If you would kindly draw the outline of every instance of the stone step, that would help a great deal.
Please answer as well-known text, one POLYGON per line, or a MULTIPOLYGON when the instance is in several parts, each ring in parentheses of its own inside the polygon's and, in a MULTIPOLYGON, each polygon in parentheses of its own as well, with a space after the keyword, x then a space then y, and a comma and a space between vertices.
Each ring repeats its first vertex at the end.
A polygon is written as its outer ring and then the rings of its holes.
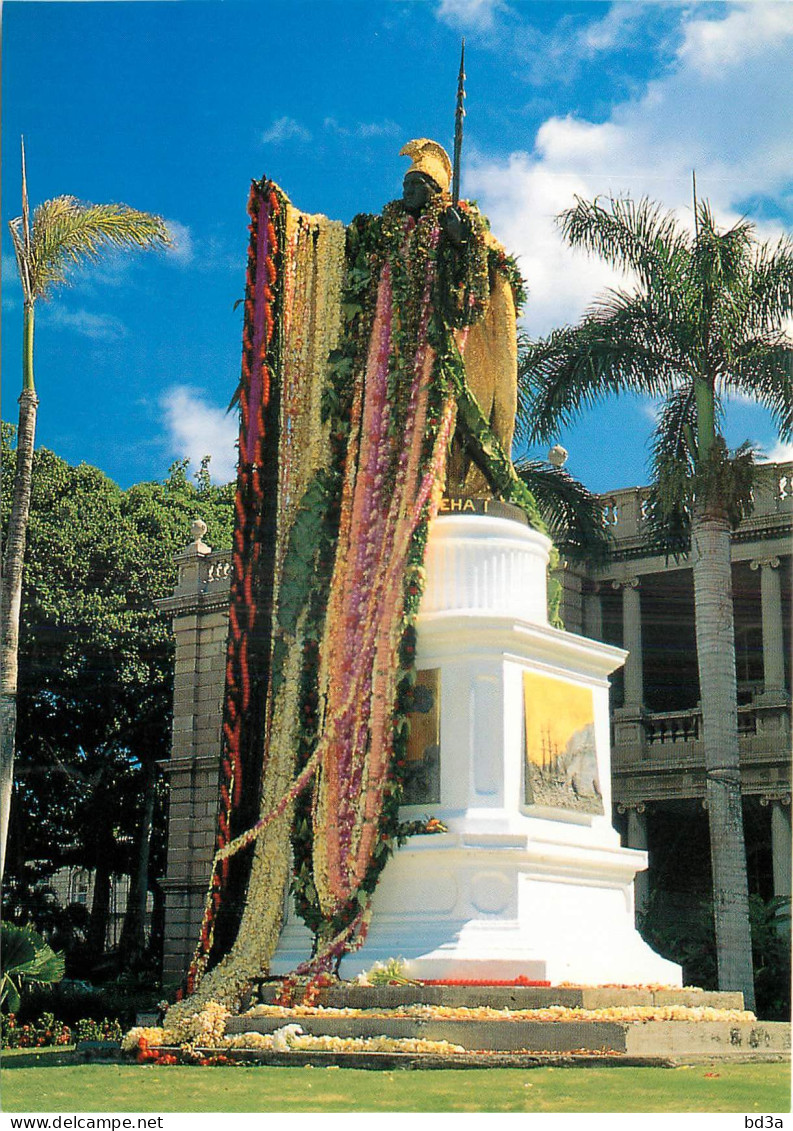
MULTIPOLYGON (((704 991, 694 988, 654 987, 566 986, 536 987, 532 986, 408 985, 365 986, 354 983, 343 983, 321 989, 316 1004, 328 1007, 365 1009, 380 1008, 390 1009, 413 1004, 439 1005, 454 1007, 490 1006, 497 1009, 535 1009, 558 1005, 570 1008, 601 1009, 623 1006, 705 1006, 720 1009, 743 1009, 743 995, 739 992, 704 991)), ((255 986, 250 1003, 274 1004, 283 987, 281 981, 260 981, 255 986)), ((299 989, 294 1000, 300 1001, 299 989)))
MULTIPOLYGON (((642 1067, 673 1068, 685 1063, 711 1063, 721 1058, 710 1056, 694 1056, 678 1057, 641 1055, 637 1056, 609 1052, 547 1053, 464 1052, 447 1054, 412 1052, 355 1051, 346 1052, 311 1051, 294 1049, 287 1052, 258 1049, 224 1049, 225 1060, 239 1063, 277 1067, 338 1067, 380 1071, 419 1069, 423 1070, 516 1068, 525 1069, 548 1067, 642 1067)), ((764 1054, 760 1057, 736 1055, 732 1060, 758 1060, 779 1062, 787 1059, 784 1054, 764 1054)), ((218 1055, 218 1048, 199 1048, 195 1051, 199 1056, 209 1058, 218 1055)), ((178 1056, 182 1053, 178 1046, 165 1046, 161 1051, 178 1056)))
POLYGON ((383 1015, 324 1016, 321 1011, 307 1015, 302 1011, 284 1017, 239 1015, 228 1019, 226 1034, 254 1033, 272 1033, 290 1023, 299 1024, 305 1033, 317 1036, 414 1038, 430 1041, 446 1041, 470 1051, 547 1053, 612 1053, 643 1057, 716 1057, 749 1056, 756 1058, 785 1055, 790 1050, 790 1024, 750 1021, 617 1021, 613 1020, 531 1021, 509 1019, 463 1020, 440 1018, 408 1018, 383 1015))

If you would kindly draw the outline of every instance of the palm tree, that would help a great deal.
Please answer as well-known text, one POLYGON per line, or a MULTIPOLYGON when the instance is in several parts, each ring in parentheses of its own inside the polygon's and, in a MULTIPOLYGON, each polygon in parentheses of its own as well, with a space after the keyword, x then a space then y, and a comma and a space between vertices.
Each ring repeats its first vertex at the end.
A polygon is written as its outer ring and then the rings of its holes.
POLYGON ((7 538, 3 558, 1 645, 2 679, 2 728, 0 736, 0 878, 3 872, 12 787, 16 721, 17 656, 23 568, 32 479, 32 467, 38 399, 35 389, 33 361, 35 303, 47 298, 52 289, 67 282, 68 270, 81 262, 94 260, 106 249, 166 246, 171 242, 165 222, 160 217, 119 204, 95 205, 65 195, 44 202, 35 209, 31 226, 28 202, 24 142, 22 148, 22 215, 9 222, 23 293, 23 380, 17 437, 17 457, 7 538))
POLYGON ((730 528, 750 506, 752 455, 746 446, 731 459, 719 429, 722 397, 731 393, 746 393, 769 408, 785 437, 793 426, 793 344, 781 327, 793 308, 793 243, 785 237, 773 247, 756 243, 753 225, 744 220, 727 230, 718 230, 709 205, 694 199, 695 229, 692 234, 650 200, 578 201, 558 218, 566 241, 633 275, 634 288, 609 291, 594 304, 578 326, 558 330, 526 351, 522 368, 532 390, 522 424, 531 438, 547 440, 584 409, 612 395, 631 392, 664 399, 653 444, 652 529, 662 530, 668 550, 690 546, 693 571, 697 641, 714 898, 714 914, 720 988, 742 990, 749 1009, 754 1000, 737 728, 737 702, 730 562, 730 528))
POLYGON ((11 923, 3 922, 0 931, 2 942, 3 968, 0 978, 0 1006, 7 1007, 8 1012, 15 1013, 20 1009, 22 991, 29 986, 50 985, 62 980, 65 972, 65 962, 63 954, 54 952, 44 938, 29 926, 22 927, 11 923))
POLYGON ((517 460, 514 465, 517 474, 531 492, 546 523, 555 548, 569 561, 598 560, 606 557, 609 543, 601 502, 584 485, 564 469, 563 463, 568 453, 558 447, 559 457, 552 449, 547 460, 524 457, 517 460))

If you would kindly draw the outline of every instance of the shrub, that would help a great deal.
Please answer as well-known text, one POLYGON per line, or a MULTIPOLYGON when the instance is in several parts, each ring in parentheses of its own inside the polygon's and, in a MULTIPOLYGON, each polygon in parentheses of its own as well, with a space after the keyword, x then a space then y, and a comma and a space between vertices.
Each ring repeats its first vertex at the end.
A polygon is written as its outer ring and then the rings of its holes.
MULTIPOLYGON (((665 892, 657 890, 652 893, 640 918, 640 931, 647 942, 664 957, 683 966, 683 984, 699 986, 704 989, 716 989, 718 984, 712 901, 691 896, 687 903, 685 917, 681 920, 680 909, 670 902, 665 892)), ((790 899, 776 898, 765 900, 760 895, 750 895, 750 912, 757 1016, 765 1020, 790 1020, 791 995, 790 899)))
POLYGON ((2 1015, 2 1048, 37 1048, 68 1045, 72 1043, 71 1029, 61 1021, 56 1019, 52 1013, 43 1013, 35 1023, 18 1024, 15 1014, 2 1015))

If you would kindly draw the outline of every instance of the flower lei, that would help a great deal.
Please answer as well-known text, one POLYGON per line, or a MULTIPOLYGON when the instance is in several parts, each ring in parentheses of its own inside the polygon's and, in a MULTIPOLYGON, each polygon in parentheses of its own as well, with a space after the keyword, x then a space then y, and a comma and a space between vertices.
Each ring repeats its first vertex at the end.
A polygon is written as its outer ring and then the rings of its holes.
MULTIPOLYGON (((276 516, 267 484, 276 472, 280 408, 280 384, 274 377, 280 367, 281 290, 276 284, 280 272, 285 212, 281 195, 273 185, 253 183, 249 194, 250 236, 247 269, 241 381, 235 397, 240 407, 239 460, 235 502, 236 520, 232 556, 232 576, 222 739, 216 848, 220 854, 257 816, 258 783, 262 772, 261 732, 265 711, 270 659, 267 641, 270 637, 276 516)), ((236 934, 250 869, 250 854, 215 856, 208 898, 197 949, 187 977, 187 991, 192 992, 213 951, 222 951, 236 934)))
POLYGON ((233 593, 257 611, 265 596, 276 609, 265 662, 266 686, 258 690, 259 733, 265 732, 259 817, 236 835, 229 819, 242 790, 233 740, 251 706, 249 642, 232 601, 220 829, 202 932, 187 985, 194 997, 171 1010, 166 1024, 176 1026, 207 1001, 238 1001, 248 980, 265 969, 278 939, 291 836, 294 869, 292 887, 298 911, 315 934, 315 954, 295 974, 328 970, 366 938, 372 893, 388 857, 408 833, 399 821, 410 708, 415 680, 416 619, 424 583, 423 564, 428 525, 439 505, 447 450, 458 413, 497 491, 526 507, 535 526, 541 524, 532 498, 516 475, 466 387, 460 342, 487 302, 493 259, 485 222, 474 207, 461 210, 467 237, 457 251, 439 236, 447 199, 439 195, 416 222, 395 201, 379 217, 359 216, 347 230, 344 287, 341 291, 342 255, 338 227, 321 217, 302 217, 271 181, 254 185, 244 345, 240 474, 256 479, 265 458, 263 408, 271 406, 268 438, 278 457, 277 490, 251 498, 238 486, 233 593), (231 858, 255 844, 247 893, 235 944, 205 978, 231 858), (256 506, 275 530, 270 563, 262 573, 262 549, 243 534, 256 506), (341 312, 341 336, 332 320, 335 308, 341 312))

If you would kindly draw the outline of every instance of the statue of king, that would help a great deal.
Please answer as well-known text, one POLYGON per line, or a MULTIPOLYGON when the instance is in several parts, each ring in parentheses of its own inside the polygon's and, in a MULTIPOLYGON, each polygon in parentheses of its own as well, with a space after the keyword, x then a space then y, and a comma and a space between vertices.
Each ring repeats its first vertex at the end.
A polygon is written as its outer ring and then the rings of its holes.
POLYGON ((516 407, 516 311, 524 297, 519 272, 472 202, 451 203, 449 156, 434 140, 416 139, 401 150, 411 160, 400 199, 387 204, 380 215, 357 215, 349 225, 297 211, 277 184, 253 182, 239 406, 241 418, 217 845, 201 936, 188 980, 188 990, 229 1002, 249 979, 266 971, 278 938, 289 879, 296 908, 316 937, 311 969, 330 969, 365 937, 372 893, 388 856, 400 840, 399 810, 415 672, 416 622, 423 587, 426 534, 444 493, 493 495, 522 506, 533 525, 541 525, 533 499, 516 475, 509 459, 516 407))

